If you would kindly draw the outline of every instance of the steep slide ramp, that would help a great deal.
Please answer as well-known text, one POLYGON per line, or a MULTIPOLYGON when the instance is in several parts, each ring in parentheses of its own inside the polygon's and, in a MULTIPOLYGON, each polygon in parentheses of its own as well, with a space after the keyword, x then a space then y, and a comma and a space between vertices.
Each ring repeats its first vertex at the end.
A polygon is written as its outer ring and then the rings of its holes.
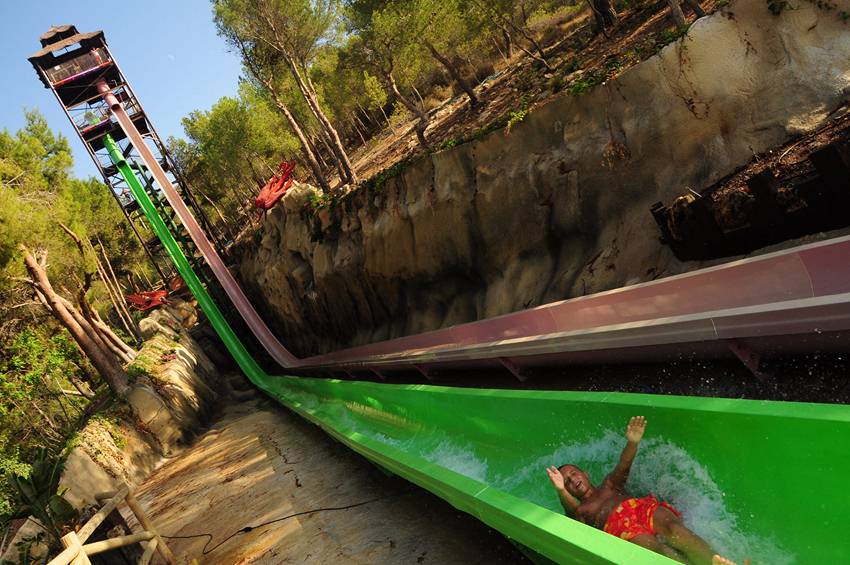
POLYGON ((850 516, 844 510, 850 500, 846 480, 850 475, 850 410, 848 406, 626 394, 467 389, 299 378, 267 375, 248 353, 202 285, 132 171, 113 143, 112 155, 151 224, 210 321, 248 378, 265 392, 377 464, 438 495, 544 557, 562 563, 671 563, 668 559, 563 516, 545 475, 544 466, 571 462, 586 468, 597 482, 613 464, 623 444, 622 429, 630 415, 646 415, 650 426, 634 468, 630 486, 637 492, 651 491, 675 504, 685 515, 686 523, 731 558, 751 558, 754 564, 841 563, 850 552, 850 542, 843 532, 850 530, 850 516))

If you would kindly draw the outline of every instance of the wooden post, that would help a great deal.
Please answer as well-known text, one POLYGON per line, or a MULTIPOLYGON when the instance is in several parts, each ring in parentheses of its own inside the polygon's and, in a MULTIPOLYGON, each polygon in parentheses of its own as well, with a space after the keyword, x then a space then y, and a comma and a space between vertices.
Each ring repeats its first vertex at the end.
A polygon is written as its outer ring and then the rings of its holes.
POLYGON ((158 538, 154 538, 148 542, 143 554, 138 563, 138 565, 149 565, 158 544, 158 538))
POLYGON ((88 555, 94 555, 122 547, 154 539, 156 534, 149 531, 142 532, 118 537, 109 538, 105 540, 94 542, 83 546, 84 553, 88 555))
POLYGON ((154 533, 154 538, 157 542, 156 549, 166 562, 171 565, 176 562, 174 555, 156 531, 135 497, 132 492, 128 492, 126 499, 126 503, 134 514, 144 530, 154 533))
POLYGON ((91 565, 91 562, 88 558, 76 533, 77 532, 70 532, 61 538, 63 545, 67 548, 74 548, 76 551, 76 556, 70 561, 70 565, 91 565))
POLYGON ((111 498, 108 503, 99 510, 79 531, 77 535, 79 543, 84 543, 94 532, 97 528, 117 506, 123 499, 125 495, 129 492, 129 487, 125 486, 116 493, 111 493, 107 498, 111 498))

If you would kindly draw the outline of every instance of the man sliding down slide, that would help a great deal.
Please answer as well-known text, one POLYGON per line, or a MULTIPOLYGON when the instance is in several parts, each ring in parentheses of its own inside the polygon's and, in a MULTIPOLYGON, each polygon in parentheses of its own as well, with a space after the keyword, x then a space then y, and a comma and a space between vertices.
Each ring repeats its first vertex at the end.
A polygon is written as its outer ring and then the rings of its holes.
POLYGON ((562 505, 568 515, 572 514, 577 520, 666 556, 678 562, 696 565, 735 565, 732 562, 715 554, 708 544, 684 525, 677 510, 667 503, 658 501, 655 497, 633 498, 625 494, 625 487, 634 458, 646 427, 646 419, 642 416, 635 416, 629 421, 626 432, 627 443, 616 466, 599 487, 593 486, 585 472, 571 464, 547 468, 548 475, 559 496, 562 505))

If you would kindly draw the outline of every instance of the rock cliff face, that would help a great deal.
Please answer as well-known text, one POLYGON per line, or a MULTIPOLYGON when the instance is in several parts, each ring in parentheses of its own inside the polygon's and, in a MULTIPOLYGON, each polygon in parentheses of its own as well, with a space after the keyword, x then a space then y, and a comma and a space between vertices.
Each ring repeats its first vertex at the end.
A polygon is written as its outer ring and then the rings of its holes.
MULTIPOLYGON (((681 272, 700 265, 679 263, 660 242, 649 208, 655 201, 669 201, 687 188, 703 188, 736 170, 757 154, 822 124, 850 93, 850 28, 837 15, 806 2, 775 17, 761 0, 740 0, 695 23, 685 37, 617 78, 582 96, 563 96, 537 109, 511 130, 415 160, 395 177, 349 194, 340 204, 315 216, 303 210, 313 188, 298 185, 266 219, 255 242, 240 249, 240 275, 248 291, 277 334, 294 352, 303 355, 439 328, 681 272)), ((850 11, 850 0, 840 0, 838 9, 850 11)))

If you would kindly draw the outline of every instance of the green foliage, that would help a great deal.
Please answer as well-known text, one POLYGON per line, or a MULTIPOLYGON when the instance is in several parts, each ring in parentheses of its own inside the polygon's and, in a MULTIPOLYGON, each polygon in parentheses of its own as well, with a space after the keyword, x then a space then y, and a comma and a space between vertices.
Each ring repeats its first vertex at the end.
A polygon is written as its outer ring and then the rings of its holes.
POLYGON ((584 74, 572 83, 567 90, 571 94, 577 96, 583 94, 604 81, 605 74, 597 70, 595 71, 584 74))
MULTIPOLYGON (((808 0, 810 4, 821 10, 829 12, 835 12, 838 18, 844 23, 850 22, 850 11, 842 10, 838 10, 838 4, 829 0, 808 0)), ((779 15, 784 11, 788 9, 794 9, 789 0, 766 0, 768 10, 774 15, 779 15)), ((723 5, 729 4, 726 0, 723 5)))
POLYGON ((200 201, 208 210, 209 217, 214 218, 221 229, 228 229, 222 223, 230 220, 236 226, 241 225, 242 208, 249 195, 256 195, 257 186, 267 178, 280 161, 298 155, 299 147, 297 139, 289 132, 281 114, 270 106, 263 93, 250 83, 242 83, 236 98, 222 97, 209 111, 194 111, 182 120, 187 140, 169 138, 168 146, 180 171, 203 196, 200 201), (216 205, 226 218, 220 218, 211 203, 216 205))
POLYGON ((377 109, 386 105, 387 101, 387 94, 379 79, 371 74, 365 69, 363 72, 363 87, 369 101, 368 107, 371 109, 377 109))
MULTIPOLYGON (((660 32, 654 37, 655 41, 656 51, 660 51, 665 46, 679 39, 687 34, 689 26, 685 26, 680 28, 667 29, 660 32)), ((783 1, 785 0, 778 0, 783 1)))
POLYGON ((390 167, 384 169, 363 184, 363 188, 371 192, 381 192, 388 181, 398 176, 411 164, 409 158, 396 163, 390 167))
POLYGON ((328 194, 320 192, 313 192, 308 195, 306 204, 305 205, 311 213, 315 213, 324 208, 330 207, 333 203, 333 198, 328 194))
MULTIPOLYGON (((36 535, 23 537, 22 540, 16 543, 16 547, 18 551, 18 563, 23 564, 29 564, 33 562, 34 557, 33 548, 40 545, 46 541, 47 535, 45 531, 40 531, 35 534, 36 535)), ((0 562, 0 564, 5 565, 5 562, 0 562)))
POLYGON ((108 415, 103 413, 99 413, 94 415, 89 419, 89 423, 94 423, 100 426, 107 431, 114 443, 120 450, 127 446, 127 438, 120 432, 117 415, 108 415))
POLYGON ((631 64, 641 60, 640 54, 636 51, 631 51, 623 54, 622 58, 614 57, 610 57, 606 59, 601 68, 597 68, 584 73, 579 73, 579 76, 572 81, 567 89, 570 94, 578 96, 587 92, 596 86, 603 83, 619 74, 631 64))
POLYGON ((440 143, 435 150, 440 151, 450 149, 459 145, 464 142, 462 139, 454 138, 449 138, 440 143))
POLYGON ((563 89, 567 82, 567 78, 574 73, 580 70, 581 64, 578 58, 574 57, 563 65, 561 69, 550 77, 548 85, 553 92, 558 92, 563 89))
POLYGON ((43 448, 54 454, 61 453, 66 439, 72 433, 77 423, 76 415, 80 414, 87 401, 79 396, 63 397, 59 391, 73 388, 68 379, 72 377, 81 380, 86 362, 65 332, 51 335, 37 328, 25 328, 0 349, 0 397, 4 398, 0 406, 0 525, 15 510, 10 486, 5 479, 9 471, 25 475, 28 466, 25 462, 43 448), (39 407, 40 412, 33 409, 33 403, 39 407))
POLYGON ((153 379, 153 375, 147 368, 138 363, 135 362, 127 367, 127 372, 130 382, 130 383, 134 383, 141 379, 153 379))
POLYGON ((13 503, 18 510, 17 517, 31 517, 37 521, 58 544, 63 527, 73 524, 78 516, 72 505, 58 492, 63 460, 58 457, 51 457, 45 449, 40 449, 34 459, 28 473, 13 471, 7 473, 6 479, 10 487, 13 503))
POLYGON ((479 140, 492 132, 503 128, 504 124, 502 120, 497 120, 486 126, 474 130, 470 137, 470 141, 479 140))
POLYGON ((12 487, 4 478, 10 474, 14 474, 26 476, 30 473, 31 466, 20 459, 19 449, 13 447, 8 454, 0 457, 0 526, 3 526, 10 516, 16 513, 15 502, 12 487))
MULTIPOLYGON (((85 396, 98 386, 95 373, 68 334, 33 297, 29 286, 18 281, 26 275, 19 246, 23 245, 32 250, 46 250, 50 277, 57 291, 73 298, 85 275, 94 271, 94 255, 90 249, 82 258, 76 245, 59 226, 60 222, 70 227, 85 241, 92 242, 99 254, 102 244, 118 277, 150 269, 147 259, 106 186, 92 179, 82 180, 71 177, 72 158, 66 138, 52 132, 39 113, 26 112, 26 126, 16 132, 0 131, 0 471, 0 523, 6 520, 15 508, 12 485, 5 481, 10 472, 25 477, 27 464, 45 450, 48 457, 58 457, 79 423, 90 400, 85 396)), ((111 305, 102 282, 96 279, 87 295, 90 302, 108 321, 111 305)))
POLYGON ((523 121, 527 116, 529 112, 530 100, 527 95, 523 95, 521 98, 519 107, 511 110, 508 113, 505 125, 506 132, 509 132, 513 126, 523 121))

